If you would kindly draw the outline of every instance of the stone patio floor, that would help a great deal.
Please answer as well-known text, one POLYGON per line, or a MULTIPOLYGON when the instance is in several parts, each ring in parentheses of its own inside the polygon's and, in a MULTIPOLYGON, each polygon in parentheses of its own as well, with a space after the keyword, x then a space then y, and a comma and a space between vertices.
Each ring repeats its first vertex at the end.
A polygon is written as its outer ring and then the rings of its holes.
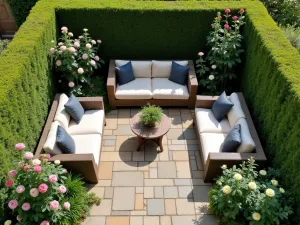
POLYGON ((89 185, 89 191, 95 192, 102 200, 101 205, 93 207, 90 215, 83 224, 88 225, 201 225, 217 225, 217 219, 209 211, 207 207, 209 201, 208 194, 212 184, 202 182, 203 168, 200 158, 198 143, 193 123, 193 111, 186 109, 164 109, 164 113, 172 120, 171 128, 163 140, 164 152, 158 153, 156 144, 150 140, 145 143, 140 152, 135 151, 138 143, 136 137, 130 129, 130 118, 137 113, 139 108, 114 110, 107 114, 102 146, 100 168, 100 179, 98 185, 89 185))

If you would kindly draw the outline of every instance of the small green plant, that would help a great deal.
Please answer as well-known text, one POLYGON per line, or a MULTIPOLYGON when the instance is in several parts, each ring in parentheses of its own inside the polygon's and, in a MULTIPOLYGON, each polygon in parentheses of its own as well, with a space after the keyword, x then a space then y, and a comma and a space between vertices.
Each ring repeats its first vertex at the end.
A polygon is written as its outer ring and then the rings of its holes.
POLYGON ((140 115, 141 120, 144 125, 153 126, 154 126, 156 122, 160 122, 162 118, 162 109, 158 106, 147 104, 149 105, 144 106, 141 111, 141 117, 140 115))
POLYGON ((290 214, 292 214, 292 210, 289 205, 290 201, 288 195, 275 178, 276 172, 272 169, 267 171, 263 170, 257 171, 255 161, 252 157, 246 162, 244 161, 239 168, 235 166, 229 169, 224 164, 222 167, 223 171, 223 175, 216 180, 216 184, 209 193, 210 199, 210 209, 220 218, 222 225, 263 225, 284 224, 290 214), (270 175, 268 174, 270 170, 270 175))
POLYGON ((296 28, 295 26, 288 25, 285 27, 281 26, 281 27, 284 32, 286 37, 290 42, 298 51, 300 54, 300 27, 296 28))

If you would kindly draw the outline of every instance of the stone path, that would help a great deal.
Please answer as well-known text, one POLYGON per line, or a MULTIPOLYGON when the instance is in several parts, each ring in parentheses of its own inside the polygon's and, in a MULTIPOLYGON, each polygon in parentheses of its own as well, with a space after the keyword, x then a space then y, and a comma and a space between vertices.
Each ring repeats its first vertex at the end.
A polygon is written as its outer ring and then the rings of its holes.
POLYGON ((164 113, 172 120, 172 125, 170 130, 163 140, 165 152, 157 153, 158 148, 154 142, 150 141, 146 142, 139 153, 135 151, 138 145, 136 136, 131 132, 129 124, 131 117, 137 113, 139 109, 121 109, 110 112, 106 117, 106 125, 104 133, 99 172, 100 179, 98 184, 89 186, 89 190, 94 192, 103 199, 101 205, 92 208, 91 215, 83 224, 88 225, 207 225, 217 225, 217 220, 208 210, 208 192, 211 188, 211 184, 204 183, 202 179, 203 168, 200 157, 197 139, 193 125, 193 111, 186 109, 165 109, 164 113))

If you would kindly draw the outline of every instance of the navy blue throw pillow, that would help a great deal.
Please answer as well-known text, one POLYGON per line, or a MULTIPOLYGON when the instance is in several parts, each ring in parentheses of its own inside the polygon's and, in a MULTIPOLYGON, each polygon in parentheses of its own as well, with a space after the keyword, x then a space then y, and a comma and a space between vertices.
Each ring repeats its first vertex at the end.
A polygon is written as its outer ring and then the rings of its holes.
POLYGON ((222 145, 222 147, 221 151, 224 152, 236 152, 237 150, 237 149, 241 143, 241 126, 242 125, 238 124, 233 128, 231 130, 226 137, 222 145))
POLYGON ((187 80, 188 76, 189 66, 183 66, 173 61, 172 60, 171 73, 169 79, 169 80, 182 85, 186 85, 187 84, 187 80))
POLYGON ((132 64, 131 62, 127 62, 129 63, 123 65, 119 67, 116 67, 116 73, 118 85, 123 85, 132 81, 135 80, 134 74, 133 73, 132 64))
POLYGON ((75 121, 78 125, 81 120, 84 114, 84 109, 81 105, 77 98, 73 95, 72 94, 69 98, 68 102, 64 105, 65 109, 70 115, 74 121, 75 121))
POLYGON ((75 152, 75 143, 72 137, 66 132, 64 128, 59 125, 58 124, 57 133, 56 142, 58 146, 62 151, 63 153, 68 154, 74 154, 75 152))
POLYGON ((227 114, 233 106, 234 105, 227 97, 225 91, 224 91, 215 102, 212 107, 212 112, 217 120, 217 121, 221 122, 227 115, 227 114))

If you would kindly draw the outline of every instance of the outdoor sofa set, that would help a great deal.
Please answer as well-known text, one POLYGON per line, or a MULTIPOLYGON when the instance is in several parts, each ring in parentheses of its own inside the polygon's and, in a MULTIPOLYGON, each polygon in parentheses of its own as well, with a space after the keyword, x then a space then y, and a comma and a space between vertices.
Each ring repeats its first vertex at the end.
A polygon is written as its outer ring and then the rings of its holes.
MULTIPOLYGON (((216 119, 212 110, 212 107, 217 100, 219 96, 197 96, 197 91, 198 85, 192 61, 175 61, 180 65, 188 66, 188 71, 186 85, 174 84, 168 78, 173 67, 172 61, 132 61, 132 68, 135 79, 123 85, 118 84, 116 72, 120 66, 128 64, 129 61, 121 60, 111 60, 107 82, 108 95, 110 105, 114 108, 124 106, 142 106, 148 103, 163 106, 185 106, 191 108, 195 108, 195 113, 194 124, 197 132, 199 143, 200 153, 204 167, 204 175, 203 179, 208 182, 221 173, 221 166, 225 164, 229 167, 240 163, 253 157, 259 165, 263 166, 267 160, 256 131, 249 111, 242 93, 233 93, 228 98, 233 104, 226 117, 221 120, 216 119), (224 141, 233 128, 240 127, 241 142, 236 152, 221 152, 224 141)), ((82 175, 85 180, 92 183, 98 183, 98 174, 103 130, 105 125, 105 116, 104 105, 102 97, 91 97, 77 98, 84 109, 84 115, 78 125, 67 113, 64 106, 68 101, 68 97, 64 94, 57 94, 52 105, 35 154, 37 158, 44 153, 52 154, 51 161, 60 160, 62 165, 66 168, 82 175), (58 125, 62 126, 66 131, 74 140, 76 149, 73 154, 63 154, 56 142, 57 129, 58 125)))

